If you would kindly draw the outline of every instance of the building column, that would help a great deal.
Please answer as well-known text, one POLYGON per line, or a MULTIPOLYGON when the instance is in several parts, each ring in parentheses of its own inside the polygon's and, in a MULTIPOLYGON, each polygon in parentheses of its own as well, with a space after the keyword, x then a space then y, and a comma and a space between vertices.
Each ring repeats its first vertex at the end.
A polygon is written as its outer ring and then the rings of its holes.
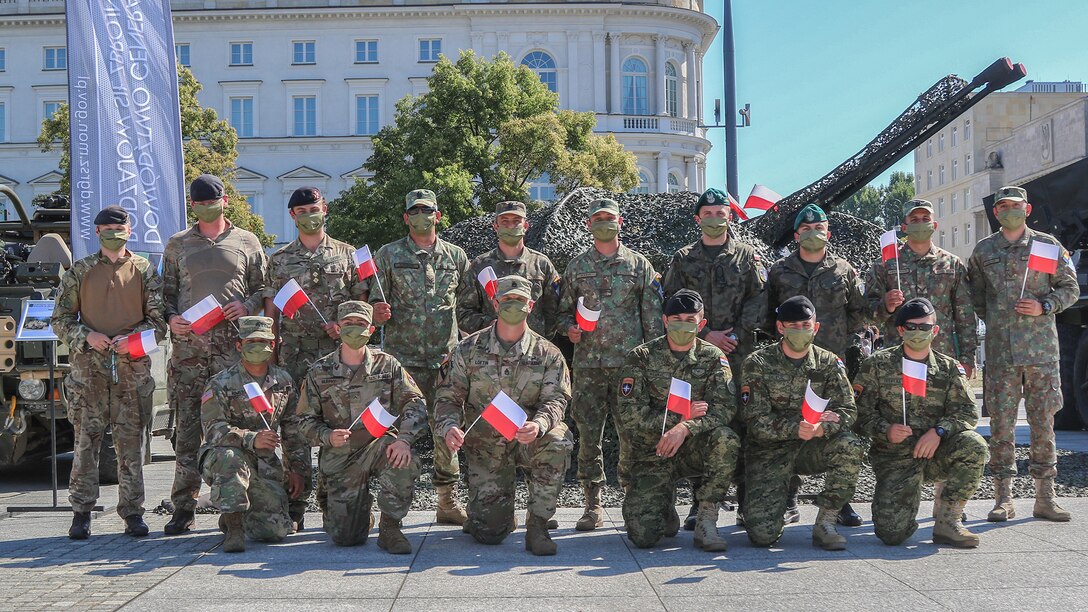
POLYGON ((695 85, 696 105, 696 114, 695 118, 701 125, 704 121, 705 114, 704 111, 703 88, 703 73, 702 69, 703 53, 695 53, 695 69, 696 81, 695 85))
POLYGON ((610 49, 610 74, 609 111, 613 114, 618 114, 622 113, 622 98, 621 94, 622 82, 621 77, 622 73, 620 63, 620 33, 609 33, 610 49))
POLYGON ((594 111, 598 114, 607 114, 607 101, 606 86, 608 73, 606 63, 606 50, 605 46, 606 32, 594 31, 592 35, 593 45, 593 69, 594 95, 593 99, 594 111))
POLYGON ((696 74, 695 69, 695 61, 696 54, 694 42, 690 42, 685 45, 685 53, 686 57, 685 66, 685 86, 686 110, 688 119, 699 119, 699 124, 703 123, 702 119, 698 116, 697 105, 696 74))
POLYGON ((472 49, 476 55, 482 57, 483 55, 484 32, 474 31, 470 33, 472 44, 472 49))
POLYGON ((656 115, 666 115, 665 92, 665 46, 666 40, 665 36, 656 34, 651 37, 655 43, 654 66, 651 73, 656 76, 655 83, 656 102, 657 106, 656 115))
POLYGON ((689 191, 700 192, 698 180, 698 165, 696 157, 689 157, 687 161, 686 171, 687 175, 687 185, 686 187, 689 191))
POLYGON ((657 191, 660 193, 666 193, 668 190, 668 184, 667 180, 668 176, 668 153, 661 152, 657 154, 657 191))
POLYGON ((581 32, 567 32, 567 59, 566 84, 560 98, 567 100, 566 107, 575 111, 582 111, 582 96, 580 88, 579 44, 581 32))
POLYGON ((509 54, 510 52, 510 47, 509 40, 510 36, 508 32, 498 32, 496 36, 497 36, 497 48, 495 52, 496 56, 500 51, 504 51, 509 54))

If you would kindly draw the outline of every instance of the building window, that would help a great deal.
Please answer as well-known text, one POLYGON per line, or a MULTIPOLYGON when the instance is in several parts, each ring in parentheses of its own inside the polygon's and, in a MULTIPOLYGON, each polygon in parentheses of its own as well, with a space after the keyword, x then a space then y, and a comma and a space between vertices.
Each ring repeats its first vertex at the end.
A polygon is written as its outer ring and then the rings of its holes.
POLYGON ((965 224, 964 243, 965 245, 969 245, 973 244, 972 241, 972 225, 969 221, 965 224))
POLYGON ((529 193, 530 200, 538 200, 548 202, 556 201, 556 190, 554 185, 550 181, 550 176, 546 173, 542 173, 537 180, 530 184, 529 193))
POLYGON ((190 58, 190 46, 187 42, 182 44, 175 44, 175 52, 176 62, 183 67, 191 67, 190 58))
POLYGON ((951 244, 951 248, 955 248, 957 244, 957 240, 959 231, 959 227, 953 227, 952 231, 951 244))
POLYGON ((950 197, 950 214, 955 214, 957 211, 957 193, 952 193, 950 197))
POLYGON ((232 42, 230 45, 230 66, 249 66, 253 65, 253 46, 252 42, 232 42))
POLYGON ((951 180, 954 181, 957 179, 958 173, 958 160, 953 160, 951 168, 951 180))
POLYGON ((964 210, 970 210, 971 206, 972 206, 971 201, 971 192, 970 188, 964 190, 964 210))
POLYGON ((650 182, 647 174, 641 171, 638 174, 639 180, 639 184, 630 191, 631 194, 649 194, 649 184, 650 182))
POLYGON ((965 141, 971 140, 972 129, 971 125, 971 121, 969 119, 964 121, 964 133, 963 137, 965 141))
POLYGON ((939 174, 938 185, 943 185, 945 182, 945 167, 942 163, 939 167, 939 174))
POLYGON ((419 62, 438 62, 442 51, 442 39, 421 39, 419 42, 419 62))
POLYGON ((927 158, 928 158, 932 157, 933 149, 933 142, 931 137, 927 142, 926 148, 927 158))
POLYGON ((254 137, 253 122, 253 97, 232 97, 230 100, 230 123, 237 133, 240 138, 254 137))
POLYGON ((307 65, 316 64, 315 41, 293 41, 292 62, 293 65, 307 65))
POLYGON ((939 219, 944 217, 944 198, 942 197, 938 199, 938 206, 937 213, 939 219))
POLYGON ((972 158, 972 154, 966 154, 965 159, 964 172, 965 176, 972 174, 973 170, 972 166, 973 166, 972 158))
POLYGON ((377 134, 379 127, 379 95, 359 95, 355 97, 356 105, 356 135, 372 135, 377 134))
POLYGON ((680 186, 678 177, 672 173, 667 174, 667 189, 668 193, 678 193, 680 190, 680 186))
POLYGON ((958 127, 951 127, 951 145, 953 148, 957 146, 958 127))
POLYGON ((355 63, 378 63, 378 40, 360 40, 355 42, 355 63))
POLYGON ((933 175, 932 170, 927 170, 927 191, 932 190, 933 186, 933 175))
POLYGON ((943 132, 938 135, 938 151, 939 153, 944 151, 945 136, 943 132))
POLYGON ((623 114, 632 115, 648 115, 647 98, 647 91, 648 71, 645 62, 637 58, 629 58, 622 65, 623 78, 622 100, 623 114))
POLYGON ((0 46, 0 72, 6 71, 6 50, 0 46))
POLYGON ((673 117, 677 117, 678 111, 678 76, 676 67, 670 62, 666 62, 665 67, 665 102, 667 115, 673 117))
POLYGON ((45 120, 51 119, 56 113, 64 102, 65 101, 46 101, 43 106, 44 116, 45 120))
POLYGON ((944 248, 945 244, 945 233, 946 232, 942 231, 939 234, 939 246, 943 248, 944 248))
POLYGON ((6 131, 6 105, 4 102, 0 102, 0 142, 7 142, 6 131))
POLYGON ((533 51, 524 58, 521 63, 537 74, 540 79, 547 87, 553 93, 557 92, 557 68, 554 59, 546 53, 539 51, 533 51))
POLYGON ((44 55, 43 70, 65 70, 67 67, 66 47, 44 47, 44 55))
POLYGON ((294 127, 293 132, 293 136, 316 136, 316 96, 294 96, 293 101, 294 127))

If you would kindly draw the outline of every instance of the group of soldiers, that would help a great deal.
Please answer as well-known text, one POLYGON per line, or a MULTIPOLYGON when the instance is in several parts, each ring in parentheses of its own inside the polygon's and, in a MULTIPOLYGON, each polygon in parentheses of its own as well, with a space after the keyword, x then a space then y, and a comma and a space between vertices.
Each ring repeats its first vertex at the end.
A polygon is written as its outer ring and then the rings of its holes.
POLYGON ((594 242, 560 274, 546 256, 525 246, 526 208, 522 202, 499 202, 493 219, 499 246, 473 259, 435 233, 442 214, 433 191, 416 189, 405 198, 406 236, 379 249, 360 269, 354 248, 325 234, 326 203, 318 188, 296 189, 287 203, 300 235, 268 259, 256 237, 223 217, 228 198, 218 177, 202 174, 189 187, 196 224, 168 240, 161 279, 146 260, 124 248, 131 226, 126 211, 110 205, 94 219, 102 248, 64 273, 52 324, 71 352, 69 411, 78 438, 70 485, 73 540, 90 537, 90 510, 98 499, 97 466, 103 432, 111 426, 119 463, 119 512, 131 536, 146 536, 142 464, 152 382, 146 349, 132 350, 135 336, 150 329, 158 340, 171 333, 167 392, 177 420, 176 463, 168 536, 192 529, 201 481, 208 483, 228 552, 244 551, 247 538, 273 542, 304 528, 305 507, 313 487, 312 447, 319 447, 316 494, 325 530, 336 545, 365 544, 379 508, 378 546, 393 554, 412 552, 401 528, 422 469, 415 445, 424 434, 433 437, 437 522, 458 525, 480 543, 498 544, 518 526, 513 506, 517 468, 528 481, 525 548, 535 555, 554 555, 555 505, 576 444, 566 414, 577 432, 577 477, 586 497, 579 532, 603 527, 604 431, 610 416, 617 433, 625 528, 635 546, 650 547, 686 528, 703 551, 726 550, 716 522, 731 485, 737 485, 738 520, 756 547, 774 544, 788 522, 798 522, 797 493, 801 475, 825 474, 812 543, 830 551, 847 547, 836 526, 861 524, 849 505, 866 452, 877 476, 872 515, 877 536, 892 546, 913 535, 923 482, 936 482, 934 542, 964 548, 980 543, 962 524, 963 506, 977 488, 987 459, 997 482, 992 522, 1013 518, 1014 428, 1018 401, 1024 396, 1031 429, 1031 473, 1036 479, 1035 517, 1062 522, 1071 518, 1054 500, 1056 465, 1052 418, 1061 403, 1054 314, 1071 305, 1080 293, 1067 252, 1053 274, 1027 269, 1032 242, 1058 242, 1024 226, 1031 209, 1024 189, 1005 186, 994 199, 1001 230, 979 242, 968 266, 930 241, 936 225, 931 203, 914 199, 903 206, 905 240, 894 258, 872 264, 864 281, 848 262, 828 252, 828 216, 815 204, 801 209, 794 224, 798 250, 767 268, 756 250, 732 237, 729 196, 713 188, 701 195, 693 213, 702 237, 675 254, 663 281, 645 257, 621 244, 622 214, 615 200, 594 200, 586 222, 594 242), (975 368, 976 314, 987 323, 986 402, 992 420, 989 444, 973 430, 979 417, 967 381, 975 368), (207 330, 184 314, 209 295, 222 305, 222 321, 207 330), (293 280, 309 299, 294 313, 280 313, 275 296, 293 280), (861 359, 860 332, 879 324, 889 347, 861 359), (686 522, 676 512, 676 482, 687 478, 696 498, 686 522), (904 389, 908 362, 926 367, 924 392, 904 389), (571 369, 550 338, 564 334, 574 346, 571 369), (466 460, 467 509, 458 502, 459 454, 466 460), (525 415, 502 428, 493 419, 512 405, 525 415), (759 347, 760 334, 778 339, 759 347))

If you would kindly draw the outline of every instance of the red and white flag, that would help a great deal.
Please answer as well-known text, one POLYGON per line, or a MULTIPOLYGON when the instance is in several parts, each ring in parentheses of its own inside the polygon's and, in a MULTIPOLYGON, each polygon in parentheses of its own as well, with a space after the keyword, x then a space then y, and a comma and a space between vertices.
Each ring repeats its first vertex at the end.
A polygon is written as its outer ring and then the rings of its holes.
POLYGON ((727 193, 730 208, 737 216, 741 220, 748 220, 749 218, 744 210, 737 201, 732 195, 727 193))
POLYGON ((744 209, 763 210, 768 210, 774 206, 783 197, 765 186, 756 184, 752 190, 744 205, 744 209))
POLYGON ((478 281, 485 291, 489 298, 494 298, 497 288, 497 277, 493 267, 489 266, 480 271, 477 276, 478 281))
POLYGON ((578 298, 576 309, 576 320, 579 328, 584 331, 593 331, 597 325, 601 312, 600 310, 593 310, 584 305, 584 295, 578 298))
POLYGON ((809 423, 814 425, 819 422, 829 402, 829 399, 820 398, 811 387, 811 381, 808 381, 802 408, 802 415, 804 420, 809 423))
POLYGON ((290 279, 277 293, 274 299, 274 304, 287 318, 292 319, 300 308, 309 301, 308 297, 304 291, 295 279, 290 279))
POLYGON ((182 313, 183 318, 190 322, 192 332, 197 335, 201 335, 214 327, 221 322, 225 320, 225 315, 221 306, 214 295, 210 295, 205 298, 182 313))
POLYGON ((1061 254, 1061 248, 1059 245, 1033 240, 1032 243, 1028 264, 1029 269, 1048 274, 1055 274, 1061 254))
POLYGON ((375 274, 377 270, 371 253, 368 244, 356 250, 353 255, 353 260, 356 267, 357 274, 359 279, 363 280, 375 274))
POLYGON ((926 364, 919 362, 903 358, 902 362, 903 382, 903 387, 906 392, 916 396, 925 397, 926 391, 927 372, 928 368, 926 364))
POLYGON ((882 261, 887 262, 898 257, 898 239, 894 229, 882 233, 880 237, 880 242, 882 261))
POLYGON ((251 405, 257 413, 266 413, 270 415, 273 413, 273 409, 259 384, 255 382, 250 382, 243 386, 251 405))
POLYGON ((387 412, 376 397, 366 408, 361 415, 361 420, 369 433, 375 438, 380 438, 395 422, 397 417, 387 412))
POLYGON ((154 352, 159 349, 154 330, 146 330, 139 333, 130 334, 127 338, 127 343, 130 359, 136 359, 141 358, 154 352))
POLYGON ((685 421, 691 418, 691 385, 687 382, 676 378, 672 378, 666 408, 670 411, 680 414, 685 421))
POLYGON ((522 408, 515 403, 505 392, 500 391, 481 415, 483 419, 493 426, 507 441, 513 440, 517 431, 524 425, 527 419, 527 415, 522 408))

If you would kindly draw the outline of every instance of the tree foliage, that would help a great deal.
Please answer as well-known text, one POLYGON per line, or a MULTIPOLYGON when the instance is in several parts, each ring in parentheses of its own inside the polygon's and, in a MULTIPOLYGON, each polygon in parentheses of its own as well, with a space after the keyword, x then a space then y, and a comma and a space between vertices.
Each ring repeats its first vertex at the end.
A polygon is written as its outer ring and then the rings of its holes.
POLYGON ((901 206, 914 197, 914 176, 910 173, 895 171, 890 175, 888 184, 875 187, 867 185, 838 206, 837 210, 875 223, 886 229, 896 228, 903 222, 901 206))

